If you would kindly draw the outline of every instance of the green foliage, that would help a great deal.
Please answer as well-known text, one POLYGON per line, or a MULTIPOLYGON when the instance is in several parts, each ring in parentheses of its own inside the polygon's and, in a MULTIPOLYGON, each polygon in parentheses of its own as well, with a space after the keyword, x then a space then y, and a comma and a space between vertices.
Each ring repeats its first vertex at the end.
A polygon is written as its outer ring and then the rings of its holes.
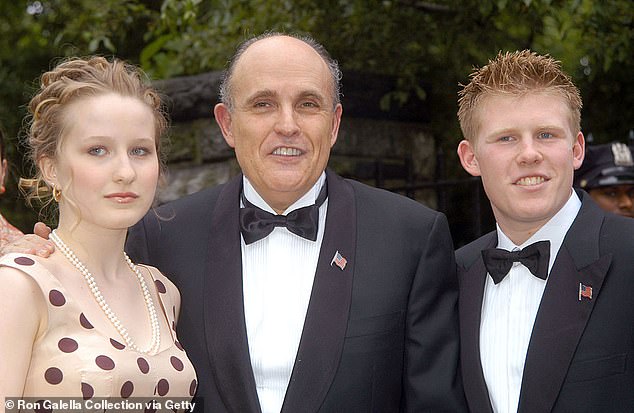
MULTIPOLYGON (((525 0, 521 1, 495 0, 440 0, 433 2, 410 0, 278 0, 274 1, 256 0, 247 2, 236 0, 163 0, 160 19, 145 36, 149 42, 141 54, 141 63, 155 76, 160 77, 193 74, 222 68, 237 43, 246 37, 268 30, 311 32, 339 60, 345 72, 353 70, 394 76, 398 77, 397 88, 382 99, 383 108, 403 104, 414 95, 427 99, 436 110, 431 126, 435 134, 452 146, 458 134, 455 118, 455 98, 459 83, 464 83, 472 67, 484 64, 499 51, 529 48, 541 53, 548 53, 560 60, 582 88, 583 94, 595 96, 605 82, 622 82, 627 79, 612 79, 622 72, 612 69, 615 65, 632 67, 634 2, 626 0, 604 2, 596 0, 525 0)), ((634 122, 631 112, 626 118, 617 117, 621 137, 634 122)), ((583 124, 598 126, 605 117, 592 118, 593 110, 583 124)))
POLYGON ((21 174, 23 153, 15 147, 16 138, 35 79, 58 59, 66 56, 93 54, 115 55, 141 65, 153 78, 166 78, 222 69, 237 44, 245 38, 268 30, 311 33, 341 62, 344 73, 354 71, 395 76, 397 87, 382 99, 384 109, 403 104, 413 96, 426 100, 432 111, 430 129, 447 154, 453 152, 460 134, 456 118, 456 96, 460 83, 465 83, 473 66, 481 66, 501 50, 532 49, 559 59, 581 88, 584 99, 583 127, 601 141, 625 139, 628 130, 634 128, 634 80, 634 3, 630 0, 429 0, 124 0, 17 0, 0 2, 0 118, 13 144, 8 153, 21 174))

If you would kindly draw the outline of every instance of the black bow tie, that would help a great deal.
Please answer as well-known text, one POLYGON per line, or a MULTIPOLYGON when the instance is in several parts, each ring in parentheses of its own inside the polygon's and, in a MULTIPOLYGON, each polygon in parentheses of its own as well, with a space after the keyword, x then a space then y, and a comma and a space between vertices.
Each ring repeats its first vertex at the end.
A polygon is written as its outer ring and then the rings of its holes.
POLYGON ((315 204, 297 209, 286 215, 276 215, 263 210, 250 203, 242 192, 242 201, 245 207, 240 209, 240 227, 241 233, 247 245, 266 237, 272 232, 275 227, 285 227, 291 232, 299 236, 312 241, 316 241, 318 232, 319 214, 319 208, 323 203, 327 197, 327 185, 324 184, 316 200, 315 204))
POLYGON ((494 248, 483 250, 482 254, 487 271, 491 276, 495 284, 498 284, 509 272, 514 262, 520 262, 529 269, 531 273, 541 279, 546 280, 548 273, 548 269, 550 249, 550 241, 539 241, 528 246, 520 251, 510 252, 502 249, 494 248))

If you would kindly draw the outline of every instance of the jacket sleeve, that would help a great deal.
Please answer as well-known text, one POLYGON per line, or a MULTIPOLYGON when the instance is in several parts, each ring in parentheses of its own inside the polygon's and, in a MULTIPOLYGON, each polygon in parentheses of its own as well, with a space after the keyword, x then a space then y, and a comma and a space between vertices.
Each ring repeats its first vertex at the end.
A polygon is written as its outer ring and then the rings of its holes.
POLYGON ((442 214, 438 213, 426 233, 421 234, 422 242, 421 253, 409 297, 406 324, 404 384, 404 404, 406 412, 466 412, 467 409, 459 371, 459 331, 457 306, 458 288, 454 250, 446 217, 442 214))

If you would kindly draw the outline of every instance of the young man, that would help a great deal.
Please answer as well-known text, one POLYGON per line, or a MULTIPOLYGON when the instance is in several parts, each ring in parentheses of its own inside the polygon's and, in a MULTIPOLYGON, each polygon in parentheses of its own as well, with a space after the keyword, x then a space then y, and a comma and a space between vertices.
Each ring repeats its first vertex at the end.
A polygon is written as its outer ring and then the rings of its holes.
POLYGON ((603 212, 584 191, 572 191, 574 170, 582 165, 585 143, 580 128, 581 100, 577 89, 555 59, 526 51, 501 54, 473 74, 469 83, 460 93, 458 116, 465 139, 457 146, 461 164, 468 173, 481 178, 497 222, 497 229, 457 251, 460 292, 461 363, 465 390, 471 412, 613 412, 634 411, 634 278, 632 274, 634 266, 634 221, 603 212))
POLYGON ((628 217, 634 218, 634 163, 631 148, 621 142, 601 145, 588 146, 582 167, 575 172, 574 186, 586 190, 597 204, 604 210, 628 217))

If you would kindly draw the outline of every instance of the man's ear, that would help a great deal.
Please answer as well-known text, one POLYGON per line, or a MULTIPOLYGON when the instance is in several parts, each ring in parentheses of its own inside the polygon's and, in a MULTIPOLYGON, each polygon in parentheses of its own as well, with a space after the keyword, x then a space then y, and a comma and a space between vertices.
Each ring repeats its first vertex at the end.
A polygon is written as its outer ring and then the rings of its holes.
POLYGON ((231 113, 229 109, 226 105, 222 103, 218 103, 214 108, 214 113, 215 119, 220 128, 224 138, 227 143, 230 147, 235 148, 235 140, 232 131, 231 113))
POLYGON ((575 171, 581 166, 585 156, 585 140, 582 132, 578 132, 578 133, 573 144, 572 153, 573 151, 573 164, 575 171))
POLYGON ((457 153, 459 157, 461 164, 467 173, 473 176, 480 176, 481 174, 476 155, 473 146, 471 142, 467 140, 462 140, 459 144, 457 149, 457 153))
POLYGON ((336 142, 338 135, 339 128, 341 120, 342 114, 343 109, 341 104, 337 104, 337 105, 334 112, 332 129, 330 143, 331 148, 333 147, 336 142))

